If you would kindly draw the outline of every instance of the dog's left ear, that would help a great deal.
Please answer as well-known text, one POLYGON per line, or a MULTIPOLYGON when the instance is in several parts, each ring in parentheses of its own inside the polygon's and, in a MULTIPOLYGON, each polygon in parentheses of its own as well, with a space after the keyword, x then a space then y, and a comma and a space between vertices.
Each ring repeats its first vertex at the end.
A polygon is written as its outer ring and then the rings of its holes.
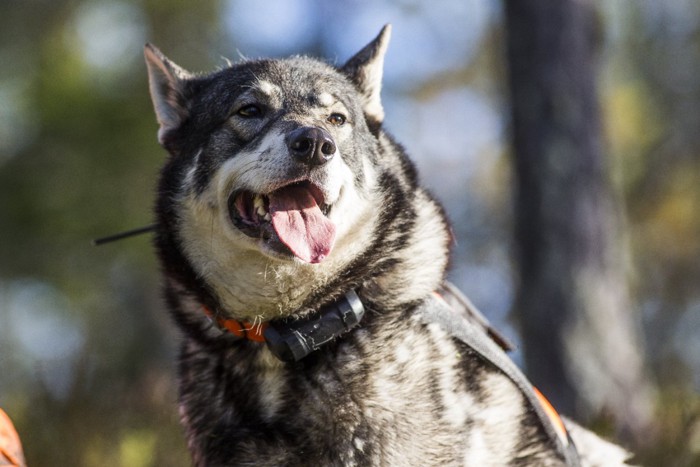
POLYGON ((384 111, 380 99, 383 71, 384 58, 391 34, 391 24, 386 24, 376 38, 350 59, 346 63, 340 70, 354 82, 363 97, 363 109, 368 120, 378 126, 384 121, 384 111))
POLYGON ((187 106, 186 85, 187 79, 193 78, 191 74, 170 60, 157 48, 149 43, 144 46, 144 53, 148 71, 150 92, 159 126, 158 139, 162 146, 167 146, 168 134, 179 127, 187 117, 187 106))

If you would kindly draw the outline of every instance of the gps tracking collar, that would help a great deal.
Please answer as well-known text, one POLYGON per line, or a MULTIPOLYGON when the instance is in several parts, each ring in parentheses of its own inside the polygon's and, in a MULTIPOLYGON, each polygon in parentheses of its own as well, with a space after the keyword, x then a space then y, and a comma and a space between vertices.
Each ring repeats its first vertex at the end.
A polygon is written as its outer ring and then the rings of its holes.
POLYGON ((318 312, 307 318, 299 320, 276 320, 265 323, 254 324, 215 316, 208 308, 204 307, 205 312, 220 328, 238 337, 258 342, 265 342, 270 351, 280 360, 288 362, 297 362, 332 340, 346 333, 359 324, 366 310, 355 291, 351 290, 338 300, 321 308, 318 312))

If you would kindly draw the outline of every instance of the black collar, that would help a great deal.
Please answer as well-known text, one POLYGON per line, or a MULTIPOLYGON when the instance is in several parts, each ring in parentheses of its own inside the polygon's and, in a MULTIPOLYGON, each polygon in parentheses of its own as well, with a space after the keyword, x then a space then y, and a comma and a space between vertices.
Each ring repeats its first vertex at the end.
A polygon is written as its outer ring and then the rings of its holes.
POLYGON ((364 315, 365 309, 359 297, 355 291, 351 290, 338 300, 323 307, 316 313, 307 318, 299 320, 274 320, 267 323, 249 323, 215 316, 208 308, 204 307, 204 311, 220 329, 226 331, 235 336, 258 342, 265 342, 272 353, 282 361, 293 362, 300 360, 330 341, 346 333, 358 324, 364 315))

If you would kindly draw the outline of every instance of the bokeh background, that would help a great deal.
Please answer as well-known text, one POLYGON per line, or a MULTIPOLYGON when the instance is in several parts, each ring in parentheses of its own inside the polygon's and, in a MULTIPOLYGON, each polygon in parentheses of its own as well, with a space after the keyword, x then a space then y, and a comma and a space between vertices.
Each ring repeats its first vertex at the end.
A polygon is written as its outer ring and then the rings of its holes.
MULTIPOLYGON (((0 5, 0 404, 16 421, 30 466, 182 466, 190 464, 177 418, 174 367, 178 338, 160 299, 158 269, 148 235, 94 248, 92 238, 151 223, 155 180, 166 153, 156 143, 157 127, 148 94, 142 45, 152 41, 180 65, 195 72, 225 66, 225 59, 307 53, 340 64, 376 35, 383 24, 390 22, 395 28, 387 58, 383 93, 387 128, 404 144, 420 169, 424 183, 443 201, 454 224, 456 243, 451 278, 508 337, 521 344, 514 307, 518 279, 513 250, 513 173, 503 4, 494 0, 400 0, 328 2, 321 0, 202 0, 1 0, 0 5)), ((700 1, 602 0, 593 3, 597 16, 600 69, 596 71, 610 178, 623 211, 633 317, 642 331, 642 353, 654 391, 653 428, 643 443, 637 438, 626 439, 646 465, 681 466, 700 465, 700 75, 700 1)), ((588 420, 607 434, 618 435, 602 413, 588 420)))

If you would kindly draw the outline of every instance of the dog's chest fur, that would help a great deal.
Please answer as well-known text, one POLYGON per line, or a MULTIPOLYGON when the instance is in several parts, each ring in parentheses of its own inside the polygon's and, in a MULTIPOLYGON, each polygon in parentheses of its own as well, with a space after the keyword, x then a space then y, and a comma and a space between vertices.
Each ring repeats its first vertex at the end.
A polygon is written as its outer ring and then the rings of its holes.
POLYGON ((376 317, 323 352, 313 354, 297 364, 284 364, 275 359, 264 346, 241 340, 224 349, 214 349, 189 340, 183 347, 181 368, 182 412, 189 434, 190 448, 198 465, 218 465, 233 461, 238 465, 517 465, 519 456, 525 465, 562 465, 550 451, 533 414, 528 412, 518 389, 497 370, 484 363, 465 346, 458 345, 436 325, 426 325, 409 312, 376 317))

